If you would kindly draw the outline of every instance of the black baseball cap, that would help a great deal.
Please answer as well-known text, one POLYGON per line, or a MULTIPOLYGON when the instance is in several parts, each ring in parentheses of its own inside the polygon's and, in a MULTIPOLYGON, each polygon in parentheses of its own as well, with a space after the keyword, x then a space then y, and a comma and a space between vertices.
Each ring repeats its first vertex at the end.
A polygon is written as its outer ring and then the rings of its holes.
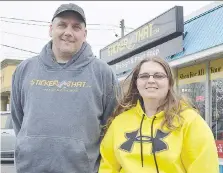
POLYGON ((71 3, 67 4, 63 4, 59 7, 58 8, 54 14, 52 20, 53 21, 55 17, 56 17, 62 13, 67 11, 71 11, 79 14, 83 21, 84 21, 84 22, 86 26, 86 19, 85 14, 82 8, 79 6, 75 4, 71 3))

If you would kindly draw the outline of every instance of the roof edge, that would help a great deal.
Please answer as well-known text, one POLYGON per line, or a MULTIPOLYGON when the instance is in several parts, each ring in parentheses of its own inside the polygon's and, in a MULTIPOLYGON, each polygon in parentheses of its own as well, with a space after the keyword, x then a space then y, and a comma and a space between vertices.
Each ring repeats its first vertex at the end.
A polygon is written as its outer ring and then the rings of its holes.
POLYGON ((189 65, 195 63, 204 61, 210 58, 210 57, 214 57, 218 56, 223 55, 223 44, 220 44, 220 45, 210 48, 188 55, 185 56, 181 58, 168 62, 171 67, 174 68, 181 68, 182 66, 189 65))
POLYGON ((216 1, 214 2, 209 4, 196 11, 185 17, 183 18, 185 19, 184 24, 186 24, 192 21, 205 15, 218 9, 222 7, 223 7, 223 2, 221 1, 216 1))
POLYGON ((24 60, 12 59, 3 59, 5 60, 1 61, 1 69, 2 69, 10 65, 17 65, 23 61, 24 60))

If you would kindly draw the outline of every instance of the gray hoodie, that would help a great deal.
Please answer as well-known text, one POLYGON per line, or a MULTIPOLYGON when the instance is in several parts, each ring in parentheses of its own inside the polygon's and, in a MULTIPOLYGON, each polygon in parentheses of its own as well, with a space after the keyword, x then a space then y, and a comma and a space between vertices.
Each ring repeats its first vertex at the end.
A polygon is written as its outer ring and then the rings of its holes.
POLYGON ((100 141, 101 125, 104 125, 108 117, 113 111, 115 104, 115 88, 117 81, 109 66, 104 62, 94 57, 90 46, 85 42, 80 51, 74 55, 72 59, 63 66, 54 61, 54 57, 51 47, 52 43, 50 41, 43 49, 40 55, 23 61, 17 68, 13 75, 11 99, 11 109, 15 132, 17 136, 15 154, 15 160, 17 173, 93 173, 97 172, 99 163, 99 147, 100 141))

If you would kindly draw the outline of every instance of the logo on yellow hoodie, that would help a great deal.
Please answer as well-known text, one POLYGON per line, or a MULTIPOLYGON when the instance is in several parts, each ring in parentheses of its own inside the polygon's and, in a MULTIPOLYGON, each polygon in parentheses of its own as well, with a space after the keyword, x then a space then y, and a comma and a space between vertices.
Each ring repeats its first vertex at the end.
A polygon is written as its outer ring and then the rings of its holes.
MULTIPOLYGON (((126 135, 127 141, 123 143, 119 148, 127 152, 131 152, 133 145, 135 142, 140 143, 141 141, 144 143, 152 143, 152 137, 150 136, 143 136, 138 135, 139 131, 139 128, 138 130, 128 133, 126 133, 126 135), (142 140, 141 139, 142 137, 142 140)), ((158 128, 155 137, 153 139, 154 143, 154 147, 152 147, 152 153, 160 152, 161 151, 166 150, 168 149, 168 145, 163 141, 161 140, 166 137, 171 133, 166 133, 162 131, 159 129, 158 128)))

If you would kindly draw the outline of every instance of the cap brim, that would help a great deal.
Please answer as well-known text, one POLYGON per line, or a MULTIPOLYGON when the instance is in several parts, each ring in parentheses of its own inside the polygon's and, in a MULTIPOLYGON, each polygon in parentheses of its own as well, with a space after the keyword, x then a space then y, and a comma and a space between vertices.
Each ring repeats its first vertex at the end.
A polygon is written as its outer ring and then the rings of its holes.
POLYGON ((62 13, 67 12, 73 12, 79 15, 79 16, 85 24, 86 26, 86 22, 82 15, 82 13, 81 15, 78 11, 74 10, 69 10, 71 9, 67 10, 66 9, 64 10, 63 10, 57 14, 52 18, 52 21, 57 17, 61 15, 62 13))

